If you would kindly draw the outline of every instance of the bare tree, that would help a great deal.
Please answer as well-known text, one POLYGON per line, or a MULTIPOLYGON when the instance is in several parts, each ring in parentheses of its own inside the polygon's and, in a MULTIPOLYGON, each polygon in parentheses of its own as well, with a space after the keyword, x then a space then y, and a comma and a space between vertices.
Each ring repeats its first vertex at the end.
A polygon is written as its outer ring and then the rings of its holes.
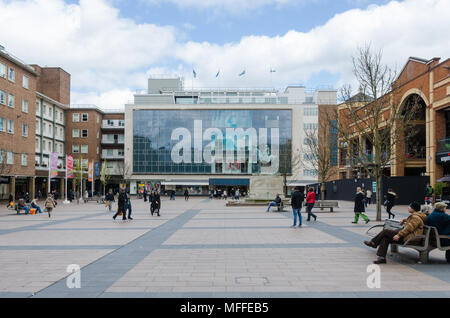
POLYGON ((106 160, 104 160, 102 164, 102 166, 100 180, 103 185, 103 193, 106 194, 106 186, 109 182, 111 178, 112 177, 109 169, 107 166, 106 160))
POLYGON ((334 120, 332 123, 335 125, 329 126, 328 121, 319 121, 319 127, 305 130, 305 142, 302 150, 303 156, 303 160, 300 162, 303 168, 316 171, 320 185, 321 183, 321 200, 325 200, 325 184, 333 178, 336 174, 336 166, 337 162, 333 162, 333 149, 336 149, 337 145, 337 134, 334 133, 336 124, 334 120))
POLYGON ((7 159, 6 157, 7 151, 3 149, 0 149, 0 176, 2 176, 10 174, 12 166, 12 165, 7 164, 7 159))
POLYGON ((120 184, 125 183, 126 183, 130 174, 130 166, 128 165, 123 161, 118 163, 119 181, 120 184))
POLYGON ((289 175, 293 175, 293 171, 296 171, 296 167, 301 166, 301 153, 298 148, 293 152, 292 146, 292 142, 290 141, 284 145, 280 145, 281 149, 280 150, 281 153, 286 153, 288 158, 291 160, 279 160, 279 173, 283 178, 283 193, 286 198, 287 196, 287 178, 289 175))
MULTIPOLYGON (((335 115, 338 120, 336 127, 338 134, 341 155, 346 165, 358 170, 367 176, 376 180, 376 220, 381 222, 381 204, 383 197, 381 184, 385 169, 390 168, 393 162, 399 162, 405 159, 403 146, 417 134, 417 121, 421 119, 421 106, 418 100, 410 100, 405 106, 400 105, 401 86, 395 86, 397 76, 395 71, 382 63, 382 51, 374 52, 369 44, 358 49, 357 56, 352 58, 353 64, 353 73, 359 84, 359 94, 353 95, 351 85, 346 85, 340 91, 340 99, 345 102, 338 107, 335 115)), ((328 123, 333 119, 328 118, 328 123)))

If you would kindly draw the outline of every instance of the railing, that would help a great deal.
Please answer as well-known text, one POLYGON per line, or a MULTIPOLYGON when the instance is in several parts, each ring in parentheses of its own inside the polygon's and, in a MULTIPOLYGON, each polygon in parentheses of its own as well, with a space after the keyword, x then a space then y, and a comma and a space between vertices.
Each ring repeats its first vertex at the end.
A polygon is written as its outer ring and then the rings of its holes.
POLYGON ((105 144, 114 145, 112 144, 122 145, 124 144, 124 140, 112 140, 102 139, 101 143, 104 144, 105 144))
POLYGON ((124 159, 124 155, 114 154, 110 155, 106 154, 102 154, 101 158, 104 159, 124 159))
POLYGON ((355 166, 363 164, 372 163, 374 162, 373 154, 366 154, 368 155, 364 155, 359 158, 348 158, 342 159, 342 157, 340 161, 339 160, 340 166, 355 166))
POLYGON ((449 153, 450 151, 450 138, 446 138, 446 139, 437 140, 437 153, 449 153))
POLYGON ((103 123, 102 125, 102 129, 124 129, 125 127, 124 125, 114 124, 110 125, 112 124, 103 123))

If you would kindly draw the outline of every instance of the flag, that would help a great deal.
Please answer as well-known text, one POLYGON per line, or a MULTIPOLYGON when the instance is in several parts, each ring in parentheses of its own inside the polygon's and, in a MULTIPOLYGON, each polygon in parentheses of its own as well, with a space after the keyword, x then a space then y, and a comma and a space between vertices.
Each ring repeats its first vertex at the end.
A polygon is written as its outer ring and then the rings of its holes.
POLYGON ((238 75, 241 76, 242 76, 246 74, 246 71, 244 70, 238 75))
POLYGON ((94 163, 93 161, 88 163, 88 181, 91 182, 93 181, 94 167, 94 163))
POLYGON ((105 181, 105 173, 106 167, 106 163, 105 160, 102 164, 100 179, 103 184, 105 181))
POLYGON ((56 152, 52 152, 50 156, 50 167, 49 165, 50 173, 50 179, 57 177, 58 173, 58 153, 56 152))
POLYGON ((193 71, 193 77, 196 78, 197 74, 194 69, 193 71))
POLYGON ((219 70, 216 75, 215 77, 217 78, 219 76, 220 70, 219 70))
POLYGON ((75 177, 73 175, 73 156, 69 156, 69 154, 66 158, 66 162, 67 178, 71 179, 71 178, 75 177))

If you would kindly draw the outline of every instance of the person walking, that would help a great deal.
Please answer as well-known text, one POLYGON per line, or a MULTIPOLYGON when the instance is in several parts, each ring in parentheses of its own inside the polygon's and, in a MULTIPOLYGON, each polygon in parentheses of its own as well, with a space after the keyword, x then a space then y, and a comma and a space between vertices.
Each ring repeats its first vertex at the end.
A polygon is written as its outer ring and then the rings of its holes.
POLYGON ((145 188, 144 188, 143 192, 144 202, 147 202, 147 192, 145 188))
MULTIPOLYGON (((433 212, 426 218, 425 225, 429 226, 436 227, 439 235, 445 235, 450 237, 450 215, 446 214, 446 209, 447 205, 443 202, 439 202, 435 204, 435 208, 433 212)), ((442 246, 450 246, 450 238, 446 239, 442 238, 440 242, 442 246)), ((446 250, 446 259, 447 263, 450 263, 450 250, 446 250)))
POLYGON ((154 212, 154 207, 153 202, 155 198, 155 190, 152 190, 150 194, 149 193, 149 197, 148 199, 150 204, 150 208, 151 214, 152 216, 154 212))
POLYGON ((189 199, 189 192, 187 188, 186 188, 184 192, 185 201, 188 201, 189 199))
POLYGON ((118 202, 118 206, 116 214, 113 217, 114 221, 121 212, 122 214, 122 220, 126 220, 126 213, 125 209, 126 201, 126 196, 124 192, 124 190, 119 190, 118 202))
POLYGON ((223 197, 225 201, 226 200, 228 196, 227 195, 227 190, 225 189, 223 193, 223 197))
POLYGON ((133 218, 131 216, 132 211, 131 198, 129 191, 129 190, 125 192, 126 201, 126 205, 125 210, 128 211, 128 220, 133 220, 133 218))
POLYGON ((89 194, 87 190, 85 190, 84 195, 84 203, 87 203, 89 198, 89 194))
POLYGON ((107 193, 105 197, 107 208, 108 206, 109 211, 113 210, 112 209, 112 204, 115 200, 114 201, 114 196, 112 190, 110 189, 108 193, 107 193))
POLYGON ((33 199, 31 203, 31 208, 36 209, 37 214, 38 213, 42 213, 42 212, 41 208, 37 205, 37 197, 33 199))
POLYGON ((365 197, 360 187, 357 187, 356 194, 354 201, 354 214, 355 212, 354 221, 351 223, 355 224, 358 223, 359 217, 360 216, 365 220, 366 224, 370 221, 368 217, 364 214, 365 210, 365 197))
POLYGON ((424 201, 426 205, 431 205, 433 201, 433 195, 434 191, 432 186, 429 184, 428 183, 425 189, 425 197, 424 201))
POLYGON ((372 192, 370 189, 367 189, 366 194, 365 206, 366 208, 371 204, 372 192))
POLYGON ((48 213, 49 218, 51 217, 51 213, 56 206, 57 204, 55 200, 53 199, 53 195, 50 193, 49 192, 47 198, 45 202, 45 207, 48 213))
POLYGON ((385 196, 386 200, 386 211, 389 215, 389 219, 390 219, 392 215, 392 219, 396 218, 395 217, 395 214, 391 212, 391 210, 393 207, 395 203, 395 199, 397 198, 397 194, 391 189, 393 188, 388 188, 388 192, 385 196))
POLYGON ((418 235, 422 235, 423 231, 424 223, 427 218, 425 213, 420 212, 420 203, 414 202, 408 206, 408 212, 411 214, 408 218, 401 221, 399 225, 404 225, 403 229, 391 230, 393 229, 384 229, 370 241, 364 241, 364 244, 373 248, 378 248, 377 253, 378 258, 372 263, 377 264, 386 264, 386 256, 389 244, 393 243, 402 244, 411 238, 418 235))
POLYGON ((312 208, 314 207, 316 200, 316 195, 314 191, 314 188, 310 187, 308 191, 307 198, 306 196, 307 210, 308 215, 307 220, 309 223, 311 216, 315 219, 313 220, 316 221, 317 217, 316 215, 312 213, 312 208))
POLYGON ((240 200, 240 192, 238 188, 236 191, 236 194, 235 195, 237 200, 240 200))
POLYGON ((301 191, 300 187, 295 187, 295 190, 291 196, 291 205, 293 213, 294 219, 294 221, 292 227, 295 228, 297 223, 297 215, 299 220, 298 227, 302 227, 302 221, 301 210, 304 199, 304 193, 302 192, 301 191))
POLYGON ((153 200, 152 205, 152 213, 151 213, 153 216, 153 213, 157 213, 158 216, 160 216, 161 202, 159 193, 155 191, 153 200))
POLYGON ((7 208, 10 208, 14 206, 14 199, 12 193, 10 193, 9 196, 7 208))

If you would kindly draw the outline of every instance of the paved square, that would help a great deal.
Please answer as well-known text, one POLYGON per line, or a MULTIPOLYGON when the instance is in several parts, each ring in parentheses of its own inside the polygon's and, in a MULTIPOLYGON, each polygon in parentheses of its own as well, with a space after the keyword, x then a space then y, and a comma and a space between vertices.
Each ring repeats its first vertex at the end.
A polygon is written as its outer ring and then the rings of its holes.
MULTIPOLYGON (((148 204, 141 200, 133 199, 133 221, 112 220, 113 212, 106 211, 104 206, 96 203, 64 205, 60 203, 49 220, 48 215, 16 215, 12 212, 0 207, 0 297, 121 297, 125 296, 146 297, 386 297, 394 296, 417 297, 450 297, 450 267, 445 261, 444 252, 436 251, 430 253, 430 264, 418 264, 417 252, 403 248, 395 255, 388 254, 388 264, 381 266, 381 289, 372 289, 367 286, 367 279, 371 273, 366 270, 375 258, 375 250, 362 245, 367 229, 377 222, 352 224, 353 216, 351 203, 345 202, 333 213, 318 211, 317 222, 307 222, 303 212, 303 228, 292 228, 292 213, 265 212, 265 207, 226 207, 224 200, 210 200, 203 198, 192 198, 187 202, 179 198, 173 202, 163 197, 161 216, 150 216, 148 204), (66 271, 69 264, 78 264, 81 268, 81 289, 68 289, 65 279, 71 274, 66 271)), ((399 218, 407 215, 406 207, 394 207, 399 218)), ((374 206, 367 213, 371 219, 375 219, 374 206)))

